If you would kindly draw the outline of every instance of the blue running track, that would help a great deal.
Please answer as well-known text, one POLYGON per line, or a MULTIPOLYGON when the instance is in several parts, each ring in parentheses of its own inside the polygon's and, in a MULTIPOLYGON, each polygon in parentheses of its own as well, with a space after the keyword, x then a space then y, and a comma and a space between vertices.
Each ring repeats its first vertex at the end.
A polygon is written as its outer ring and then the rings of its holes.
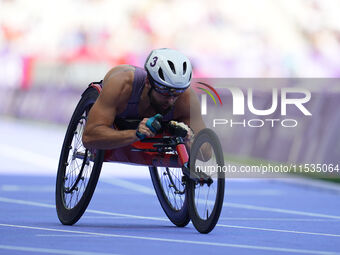
POLYGON ((215 229, 208 235, 199 234, 190 223, 186 228, 177 228, 168 220, 162 210, 156 197, 146 168, 112 164, 105 164, 96 190, 88 209, 78 223, 73 226, 64 226, 60 224, 56 214, 54 198, 55 178, 59 152, 66 128, 5 119, 0 119, 0 161, 0 254, 134 254, 235 254, 239 255, 300 254, 340 254, 340 188, 334 185, 301 179, 252 179, 227 180, 224 205, 220 219, 215 229))

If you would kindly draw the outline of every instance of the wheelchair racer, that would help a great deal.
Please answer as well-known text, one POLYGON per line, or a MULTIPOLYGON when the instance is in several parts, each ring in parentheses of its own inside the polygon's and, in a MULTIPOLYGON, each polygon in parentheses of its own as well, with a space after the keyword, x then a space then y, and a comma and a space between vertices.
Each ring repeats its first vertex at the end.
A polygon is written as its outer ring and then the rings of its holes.
POLYGON ((194 132, 197 133, 206 127, 201 116, 199 100, 190 86, 192 75, 192 68, 189 59, 181 53, 175 50, 166 48, 154 50, 150 53, 145 62, 144 69, 142 68, 129 65, 120 65, 112 69, 107 73, 102 82, 102 91, 89 113, 82 140, 85 147, 89 148, 106 150, 122 147, 133 143, 137 141, 142 137, 152 137, 155 135, 146 124, 150 117, 160 114, 164 116, 163 121, 176 120, 180 126, 184 128, 188 131, 186 139, 188 147, 194 132), (132 119, 142 119, 138 126, 137 130, 119 130, 112 128, 115 118, 132 119))

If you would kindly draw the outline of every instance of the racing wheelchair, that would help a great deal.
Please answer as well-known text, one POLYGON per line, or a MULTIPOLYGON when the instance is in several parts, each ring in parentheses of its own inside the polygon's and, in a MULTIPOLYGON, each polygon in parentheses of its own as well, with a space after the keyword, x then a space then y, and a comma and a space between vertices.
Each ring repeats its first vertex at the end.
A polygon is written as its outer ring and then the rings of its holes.
MULTIPOLYGON (((89 111, 102 90, 98 84, 92 83, 83 93, 79 102, 76 107, 69 123, 61 150, 56 181, 56 191, 55 195, 57 215, 61 223, 65 225, 73 225, 81 218, 89 203, 95 190, 100 174, 103 162, 117 162, 136 165, 148 166, 154 188, 159 201, 166 215, 173 224, 179 227, 184 227, 191 221, 196 229, 201 233, 208 233, 215 227, 221 212, 224 198, 225 180, 223 171, 214 171, 223 168, 224 162, 221 145, 217 136, 211 129, 206 128, 196 134, 189 153, 184 142, 185 132, 174 133, 175 127, 168 123, 159 122, 161 126, 161 133, 152 138, 146 138, 127 146, 111 150, 91 150, 84 147, 82 143, 82 136, 89 111), (208 148, 210 155, 205 159, 201 148, 208 148)), ((118 129, 136 129, 140 120, 116 120, 114 126, 118 129)))

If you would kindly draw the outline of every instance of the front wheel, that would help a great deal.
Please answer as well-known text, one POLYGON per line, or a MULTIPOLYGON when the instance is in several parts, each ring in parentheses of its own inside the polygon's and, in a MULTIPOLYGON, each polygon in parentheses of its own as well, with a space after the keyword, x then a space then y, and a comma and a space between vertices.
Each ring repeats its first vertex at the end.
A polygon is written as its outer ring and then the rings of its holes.
POLYGON ((193 224, 200 233, 208 233, 213 230, 219 218, 223 206, 225 183, 225 175, 223 171, 224 161, 222 147, 216 134, 210 129, 207 128, 200 131, 196 136, 191 148, 189 164, 190 168, 190 177, 187 182, 187 190, 189 214, 193 224))
POLYGON ((149 169, 154 188, 159 201, 165 213, 172 223, 179 227, 183 227, 187 225, 190 221, 188 210, 187 201, 187 196, 185 191, 186 183, 183 177, 182 170, 181 168, 155 167, 149 167, 149 169))

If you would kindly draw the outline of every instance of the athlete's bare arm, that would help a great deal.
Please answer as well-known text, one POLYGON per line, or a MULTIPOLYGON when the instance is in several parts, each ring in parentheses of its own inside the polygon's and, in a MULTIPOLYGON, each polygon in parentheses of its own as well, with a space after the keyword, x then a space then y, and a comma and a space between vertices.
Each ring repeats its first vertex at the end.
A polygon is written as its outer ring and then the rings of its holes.
MULTIPOLYGON (((97 100, 90 111, 82 139, 83 143, 86 148, 105 149, 112 149, 128 145, 138 140, 136 136, 136 130, 124 130, 120 131, 113 128, 113 123, 116 115, 122 112, 126 107, 132 91, 132 85, 134 77, 134 71, 133 67, 127 66, 119 66, 114 68, 108 72, 103 81, 103 89, 97 100)), ((140 124, 139 131, 149 136, 153 135, 150 130, 143 125, 146 121, 145 121, 140 124)))

